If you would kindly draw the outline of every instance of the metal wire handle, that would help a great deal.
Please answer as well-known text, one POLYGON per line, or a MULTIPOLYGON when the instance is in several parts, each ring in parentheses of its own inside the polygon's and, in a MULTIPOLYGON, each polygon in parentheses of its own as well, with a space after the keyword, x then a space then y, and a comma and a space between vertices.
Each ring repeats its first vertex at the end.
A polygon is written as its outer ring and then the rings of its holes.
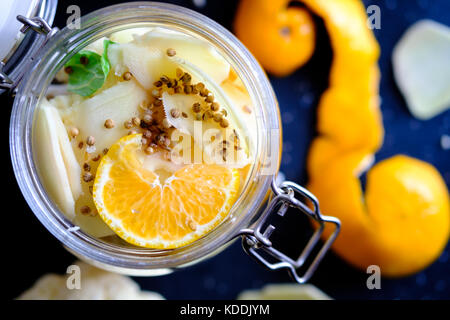
MULTIPOLYGON (((59 29, 57 28, 52 28, 43 18, 39 17, 28 18, 19 14, 16 19, 21 22, 24 26, 19 31, 25 34, 31 30, 46 37, 38 49, 32 54, 34 55, 30 57, 30 61, 23 61, 23 63, 29 64, 33 63, 34 57, 40 50, 48 41, 59 29)), ((4 89, 14 91, 24 75, 24 72, 28 70, 28 68, 23 68, 24 71, 22 72, 14 79, 6 74, 4 70, 5 66, 4 62, 0 62, 0 89, 4 89)))
POLYGON ((272 188, 274 195, 261 216, 251 228, 241 230, 239 234, 242 236, 242 243, 244 250, 258 262, 271 270, 275 270, 287 268, 292 277, 299 283, 304 283, 309 280, 317 268, 320 262, 336 238, 340 230, 340 220, 334 217, 325 216, 321 214, 318 201, 314 195, 304 188, 292 182, 286 181, 282 183, 278 186, 273 179, 272 184, 272 188), (271 214, 275 213, 283 217, 289 207, 296 208, 317 222, 319 226, 311 237, 297 260, 294 260, 277 249, 273 247, 270 237, 275 228, 271 223, 263 230, 262 230, 271 214), (298 269, 304 266, 306 261, 310 259, 311 252, 317 245, 324 230, 326 223, 334 224, 335 228, 333 232, 324 243, 306 270, 302 275, 298 275, 298 269), (297 193, 311 202, 313 209, 311 209, 304 203, 296 198, 297 193), (258 252, 262 250, 274 258, 277 262, 270 262, 258 252))

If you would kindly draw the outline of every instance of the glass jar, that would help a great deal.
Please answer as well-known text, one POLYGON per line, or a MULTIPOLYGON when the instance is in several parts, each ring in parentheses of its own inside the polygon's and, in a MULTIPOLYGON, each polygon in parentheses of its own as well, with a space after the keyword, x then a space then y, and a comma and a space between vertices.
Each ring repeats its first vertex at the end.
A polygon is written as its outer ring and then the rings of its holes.
POLYGON ((339 232, 339 220, 321 215, 316 199, 306 190, 291 182, 284 182, 278 185, 274 182, 281 156, 281 121, 276 98, 266 75, 251 54, 230 32, 203 15, 181 7, 167 4, 147 2, 137 2, 108 7, 81 17, 81 29, 43 30, 50 36, 48 42, 41 48, 23 79, 17 87, 10 125, 10 144, 13 167, 20 188, 28 204, 41 222, 68 250, 81 259, 107 270, 133 275, 160 275, 185 266, 191 265, 215 254, 237 237, 242 236, 244 249, 252 256, 271 269, 287 268, 298 282, 304 282, 309 278, 319 262, 339 232), (206 40, 227 60, 245 85, 255 106, 257 129, 255 145, 255 161, 248 181, 226 220, 202 238, 184 247, 168 250, 158 250, 121 246, 105 242, 90 236, 74 226, 54 204, 41 184, 33 158, 32 135, 36 109, 55 75, 74 54, 89 44, 109 34, 126 29, 161 25, 206 40), (318 228, 297 260, 293 260, 272 246, 269 235, 276 228, 268 223, 269 216, 276 213, 282 216, 288 207, 295 207, 318 222, 318 228), (325 243, 302 275, 298 275, 296 270, 304 266, 305 262, 318 242, 326 221, 336 225, 335 231, 325 243), (312 202, 309 206, 296 198, 298 194, 312 202), (273 264, 265 258, 267 253, 277 260, 273 264), (262 209, 271 190, 270 202, 262 209))

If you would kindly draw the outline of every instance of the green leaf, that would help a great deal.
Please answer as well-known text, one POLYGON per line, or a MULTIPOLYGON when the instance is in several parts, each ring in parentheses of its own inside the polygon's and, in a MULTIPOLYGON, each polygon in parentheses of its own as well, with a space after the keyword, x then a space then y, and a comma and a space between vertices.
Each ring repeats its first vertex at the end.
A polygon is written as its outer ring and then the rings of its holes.
POLYGON ((116 42, 114 42, 108 39, 105 39, 103 44, 104 48, 102 58, 102 67, 105 72, 106 76, 109 73, 110 69, 110 63, 108 57, 108 49, 111 44, 116 44, 116 42))
POLYGON ((70 68, 68 87, 68 91, 84 96, 90 96, 102 87, 110 71, 110 64, 108 59, 107 52, 109 45, 115 43, 109 40, 104 40, 104 52, 102 56, 94 52, 86 50, 82 50, 73 56, 65 65, 66 70, 70 68))

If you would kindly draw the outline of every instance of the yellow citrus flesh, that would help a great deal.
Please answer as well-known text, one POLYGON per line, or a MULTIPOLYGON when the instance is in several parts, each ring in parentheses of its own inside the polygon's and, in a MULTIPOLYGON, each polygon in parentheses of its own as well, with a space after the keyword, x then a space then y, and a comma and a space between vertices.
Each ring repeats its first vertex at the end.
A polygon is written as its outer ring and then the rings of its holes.
POLYGON ((238 170, 212 164, 189 164, 175 172, 164 181, 160 181, 158 174, 142 167, 141 134, 134 134, 122 138, 111 147, 108 153, 102 160, 97 171, 93 192, 94 201, 101 217, 115 233, 128 242, 137 246, 160 249, 177 248, 190 243, 205 235, 224 220, 238 196, 240 177, 238 170))

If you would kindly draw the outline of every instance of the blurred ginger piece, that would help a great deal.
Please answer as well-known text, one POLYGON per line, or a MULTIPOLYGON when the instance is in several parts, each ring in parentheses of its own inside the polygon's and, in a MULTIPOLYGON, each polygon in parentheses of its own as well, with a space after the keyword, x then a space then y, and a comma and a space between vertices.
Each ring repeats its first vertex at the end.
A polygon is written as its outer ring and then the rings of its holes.
POLYGON ((83 262, 76 263, 80 268, 81 289, 67 289, 67 279, 69 275, 65 276, 53 274, 47 274, 43 276, 29 289, 20 295, 17 299, 22 300, 160 300, 165 299, 157 293, 148 291, 141 291, 137 283, 128 277, 114 273, 98 269, 83 262))
POLYGON ((309 60, 314 50, 315 40, 315 30, 313 21, 308 11, 303 8, 289 6, 291 0, 241 0, 237 12, 234 24, 234 29, 237 36, 247 47, 269 73, 278 76, 286 76, 293 72, 309 60))
POLYGON ((412 114, 418 119, 427 120, 450 108, 450 29, 446 26, 430 20, 421 20, 410 27, 397 44, 394 50, 392 58, 393 64, 394 76, 398 86, 403 95, 412 114))
POLYGON ((331 298, 316 287, 310 284, 292 284, 270 284, 265 286, 259 290, 246 290, 240 293, 237 299, 240 300, 331 300, 331 298))

